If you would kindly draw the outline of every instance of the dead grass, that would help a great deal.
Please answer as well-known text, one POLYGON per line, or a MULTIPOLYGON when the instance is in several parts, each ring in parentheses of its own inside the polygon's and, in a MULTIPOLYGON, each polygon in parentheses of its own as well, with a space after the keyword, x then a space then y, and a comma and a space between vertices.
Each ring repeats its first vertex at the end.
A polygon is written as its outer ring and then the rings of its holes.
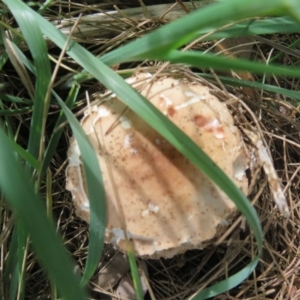
MULTIPOLYGON (((282 217, 272 201, 266 178, 262 171, 254 175, 257 180, 250 197, 259 214, 265 236, 264 245, 264 253, 254 274, 240 286, 223 295, 213 298, 218 299, 272 299, 276 300, 300 299, 299 247, 300 213, 299 207, 300 183, 300 143, 299 104, 293 99, 259 90, 252 90, 250 95, 243 89, 227 86, 215 86, 216 93, 228 100, 227 91, 239 97, 241 101, 228 105, 234 113, 236 123, 239 127, 253 129, 260 134, 269 149, 289 203, 291 213, 289 218, 282 217)), ((193 250, 169 260, 146 260, 149 274, 148 280, 155 299, 186 299, 199 289, 217 282, 236 272, 252 259, 255 248, 255 242, 243 218, 237 216, 227 232, 214 243, 203 250, 193 250)), ((60 142, 57 154, 52 162, 53 188, 53 213, 57 220, 57 225, 64 238, 66 246, 77 262, 78 270, 83 269, 87 253, 88 237, 87 225, 75 216, 70 195, 65 190, 65 176, 66 156, 69 132, 66 127, 64 138, 60 142)), ((97 33, 90 28, 90 34, 77 33, 75 39, 86 46, 90 51, 99 56, 156 28, 168 20, 150 20, 144 17, 130 18, 110 17, 111 21, 108 26, 98 21, 96 28, 97 33)), ((57 19, 56 12, 60 12, 67 18, 83 14, 89 21, 89 15, 111 8, 114 3, 121 9, 139 6, 138 1, 113 1, 107 0, 94 7, 88 6, 84 3, 75 3, 59 1, 51 7, 53 14, 49 13, 48 18, 58 24, 62 21, 57 19)), ((26 265, 27 272, 26 299, 48 299, 50 295, 50 286, 33 255, 29 254, 26 265)), ((256 39, 251 48, 251 58, 264 61, 280 50, 282 45, 287 46, 299 39, 297 35, 268 36, 268 44, 256 39)), ((5 92, 26 98, 27 94, 12 67, 8 64, 1 75, 6 77, 10 83, 5 92)), ((18 134, 18 142, 26 148, 30 114, 13 116, 13 123, 18 134)), ((12 225, 10 212, 4 208, 2 215, 2 229, 1 238, 4 242, 2 258, 7 253, 12 225)), ((56 85, 59 86, 80 69, 72 60, 65 58, 61 67, 56 85)), ((92 99, 102 88, 99 83, 92 80, 82 85, 82 93, 74 111, 78 111, 86 106, 84 92, 88 90, 92 99)), ((265 80, 270 84, 299 91, 299 82, 291 78, 271 77, 265 80)), ((279 59, 283 64, 298 64, 299 56, 284 52, 279 59)), ((102 289, 93 283, 91 287, 93 299, 105 299, 104 293, 112 295, 113 291, 98 293, 102 289)), ((197 44, 192 47, 199 49, 214 49, 214 42, 197 44)), ((157 69, 163 65, 145 61, 141 67, 157 69)), ((54 60, 58 58, 59 52, 49 41, 50 53, 54 60)), ((128 69, 134 69, 136 64, 115 66, 121 73, 128 69)), ((59 111, 58 106, 52 105, 51 112, 55 118, 59 111)), ((49 116, 48 133, 52 130, 53 117, 49 116)), ((111 258, 111 249, 107 249, 107 256, 102 259, 106 262, 111 258)), ((65 19, 60 25, 67 31, 65 19)), ((154 1, 144 1, 147 6, 154 1)), ((164 4, 174 1, 159 1, 164 4)), ((190 74, 190 70, 184 69, 186 74, 190 74)), ((62 98, 66 91, 61 89, 62 98)))

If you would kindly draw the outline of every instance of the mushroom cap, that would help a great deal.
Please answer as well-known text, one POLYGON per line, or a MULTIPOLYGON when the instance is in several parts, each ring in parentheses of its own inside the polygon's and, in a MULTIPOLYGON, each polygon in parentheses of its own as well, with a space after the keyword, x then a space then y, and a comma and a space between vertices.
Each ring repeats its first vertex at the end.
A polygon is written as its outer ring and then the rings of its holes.
MULTIPOLYGON (((124 235, 124 228, 119 209, 123 210, 125 218, 127 234, 131 241, 136 255, 141 257, 156 258, 169 258, 190 249, 201 248, 210 243, 225 230, 236 211, 235 205, 221 190, 184 156, 159 134, 128 108, 117 97, 113 96, 109 99, 87 111, 81 123, 97 154, 101 168, 105 187, 107 206, 107 224, 105 241, 113 244, 122 251, 126 251, 127 244, 124 235), (118 205, 107 165, 109 163, 122 207, 118 205), (103 143, 100 147, 99 140, 103 143)), ((183 79, 168 77, 159 78, 150 83, 150 74, 142 73, 128 79, 136 88, 195 142, 235 183, 244 193, 248 194, 248 180, 245 173, 248 155, 239 131, 235 125, 229 109, 212 94, 209 87, 183 79)), ((78 216, 89 222, 89 204, 85 186, 85 181, 80 160, 80 153, 76 141, 72 139, 69 151, 69 165, 67 169, 67 189, 71 191, 78 216)))

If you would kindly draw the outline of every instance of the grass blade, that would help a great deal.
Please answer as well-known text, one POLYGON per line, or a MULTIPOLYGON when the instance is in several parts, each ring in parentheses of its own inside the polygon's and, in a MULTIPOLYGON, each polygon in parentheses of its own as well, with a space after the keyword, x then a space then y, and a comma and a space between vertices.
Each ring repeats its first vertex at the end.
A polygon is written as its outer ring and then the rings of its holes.
POLYGON ((32 111, 32 107, 24 107, 22 108, 11 109, 5 110, 0 110, 0 116, 15 116, 19 115, 26 114, 30 113, 32 111))
MULTIPOLYGON (((62 133, 63 133, 63 129, 60 130, 56 132, 55 129, 59 127, 66 119, 66 118, 62 111, 59 116, 52 134, 45 152, 40 173, 40 178, 43 178, 54 154, 56 150, 58 143, 62 133)), ((70 91, 68 96, 65 102, 65 104, 68 108, 72 109, 79 91, 80 86, 78 84, 74 84, 70 91)), ((59 98, 57 94, 55 98, 59 98)))
MULTIPOLYGON (((217 31, 217 32, 210 35, 204 39, 205 41, 210 40, 216 40, 226 38, 245 36, 262 35, 268 34, 289 33, 294 33, 300 31, 300 25, 293 19, 289 17, 276 17, 272 18, 258 20, 250 20, 236 24, 226 29, 217 31)), ((198 31, 198 36, 205 35, 215 30, 215 28, 211 28, 198 31)))
MULTIPOLYGON (((218 76, 218 77, 223 83, 235 86, 250 87, 261 89, 289 97, 293 99, 300 100, 300 93, 297 91, 295 91, 267 84, 254 81, 249 81, 232 78, 227 77, 223 76, 218 76)), ((215 81, 215 77, 209 74, 201 73, 197 74, 201 77, 209 79, 215 81)))
POLYGON ((37 170, 39 169, 39 162, 28 152, 14 141, 10 139, 8 141, 12 150, 14 150, 19 156, 21 158, 32 167, 37 170))
POLYGON ((136 296, 137 300, 142 300, 143 298, 143 292, 140 278, 141 278, 139 271, 138 271, 136 259, 131 249, 127 253, 131 271, 132 273, 132 278, 136 294, 136 296))
POLYGON ((41 263, 47 271, 51 280, 55 283, 62 295, 69 300, 80 300, 87 299, 87 295, 79 285, 79 280, 73 272, 73 265, 56 233, 54 226, 49 221, 47 217, 45 208, 42 204, 41 199, 35 194, 33 184, 29 181, 28 177, 25 173, 10 146, 9 139, 0 128, 0 138, 1 142, 0 153, 0 188, 7 202, 15 212, 18 219, 22 222, 23 226, 30 235, 33 246, 41 263))
POLYGON ((126 61, 137 61, 152 58, 161 57, 162 53, 167 54, 167 52, 177 49, 192 40, 199 37, 199 30, 215 30, 219 27, 228 23, 228 20, 232 21, 261 16, 292 14, 299 22, 300 18, 299 8, 299 4, 292 0, 269 0, 263 1, 257 0, 242 2, 238 0, 230 0, 219 3, 209 5, 190 14, 166 25, 143 37, 122 47, 108 53, 101 58, 104 63, 109 65, 116 64, 126 61))
MULTIPOLYGON (((292 33, 300 31, 300 24, 296 22, 292 18, 288 17, 276 17, 272 18, 258 20, 249 20, 234 25, 226 29, 218 31, 210 35, 206 36, 207 34, 216 30, 216 28, 214 27, 202 29, 197 32, 197 37, 203 36, 203 41, 215 40, 217 39, 237 37, 244 36, 250 36, 264 34, 292 33)), ((111 65, 115 61, 119 61, 120 59, 119 54, 123 52, 124 46, 121 50, 115 50, 101 57, 101 60, 107 64, 111 65)), ((82 82, 91 78, 87 72, 83 72, 72 77, 62 84, 62 87, 71 87, 74 81, 78 82, 82 82), (75 81, 74 77, 77 79, 75 81)), ((139 47, 140 40, 133 42, 135 47, 139 47)))
POLYGON ((26 105, 30 104, 31 101, 23 99, 9 95, 0 93, 0 98, 1 100, 10 102, 15 103, 28 104, 26 105))
POLYGON ((11 300, 15 300, 17 295, 18 283, 18 269, 19 261, 17 253, 18 248, 17 231, 15 228, 12 233, 12 237, 11 242, 9 246, 9 252, 6 261, 5 269, 3 278, 4 282, 4 286, 5 290, 4 289, 3 293, 7 299, 11 300))
POLYGON ((89 246, 89 250, 86 264, 81 284, 83 285, 87 284, 97 267, 101 257, 103 249, 106 224, 106 211, 105 194, 101 172, 98 164, 96 163, 98 160, 94 150, 87 136, 79 123, 67 106, 58 97, 56 98, 61 107, 72 129, 75 138, 79 146, 81 156, 86 178, 90 208, 90 225, 89 246))
POLYGON ((200 67, 202 68, 206 67, 210 67, 216 70, 226 70, 231 69, 244 71, 245 70, 258 74, 271 73, 275 75, 284 76, 299 77, 300 73, 298 68, 287 68, 283 66, 273 65, 269 65, 267 66, 261 63, 257 63, 246 60, 213 55, 208 53, 204 54, 201 52, 191 51, 181 52, 177 51, 173 51, 164 55, 160 55, 157 59, 168 61, 175 63, 182 63, 200 67))
POLYGON ((18 290, 16 299, 19 300, 24 299, 25 277, 25 262, 27 257, 28 249, 28 235, 23 225, 21 220, 19 219, 17 222, 16 226, 15 226, 18 238, 17 254, 18 260, 17 272, 18 290))
POLYGON ((51 76, 50 62, 49 61, 47 47, 41 31, 34 17, 27 11, 22 11, 15 1, 11 1, 11 8, 14 12, 14 16, 20 27, 25 38, 33 58, 36 71, 36 80, 34 98, 34 102, 32 118, 30 128, 30 133, 28 147, 29 152, 35 157, 37 158, 40 154, 44 128, 45 124, 44 123, 43 117, 45 109, 46 100, 45 98, 50 80, 51 76))
POLYGON ((246 279, 250 276, 257 264, 260 257, 256 257, 253 261, 240 271, 226 279, 216 284, 212 287, 206 288, 195 295, 192 299, 196 300, 200 300, 207 299, 211 297, 215 296, 229 290, 233 288, 246 279))

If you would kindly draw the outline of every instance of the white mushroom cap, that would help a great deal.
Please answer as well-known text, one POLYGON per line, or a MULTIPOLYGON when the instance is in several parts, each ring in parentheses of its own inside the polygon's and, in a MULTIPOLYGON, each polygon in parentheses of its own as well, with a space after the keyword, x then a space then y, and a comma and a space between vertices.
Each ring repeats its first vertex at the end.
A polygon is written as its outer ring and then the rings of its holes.
MULTIPOLYGON (((87 112, 81 123, 96 150, 102 171, 106 191, 108 219, 106 233, 106 242, 115 244, 121 251, 127 251, 122 220, 105 160, 109 162, 113 173, 125 218, 127 234, 131 241, 137 256, 156 258, 163 257, 168 258, 190 249, 201 248, 222 233, 236 211, 234 203, 210 180, 195 166, 160 135, 115 97, 93 108, 91 113, 87 112), (106 154, 101 153, 98 140, 103 141, 103 135, 106 154)), ((209 88, 183 79, 178 80, 170 77, 164 77, 149 84, 145 81, 141 93, 191 138, 235 183, 244 193, 248 194, 248 182, 245 172, 247 168, 247 151, 243 144, 239 130, 233 123, 233 119, 227 107, 211 94, 209 88)), ((77 214, 84 220, 89 221, 89 203, 84 187, 84 180, 79 161, 79 153, 77 143, 73 139, 69 151, 69 166, 67 170, 67 189, 72 192, 77 214)), ((150 76, 144 73, 130 79, 131 82, 137 82, 150 76)))

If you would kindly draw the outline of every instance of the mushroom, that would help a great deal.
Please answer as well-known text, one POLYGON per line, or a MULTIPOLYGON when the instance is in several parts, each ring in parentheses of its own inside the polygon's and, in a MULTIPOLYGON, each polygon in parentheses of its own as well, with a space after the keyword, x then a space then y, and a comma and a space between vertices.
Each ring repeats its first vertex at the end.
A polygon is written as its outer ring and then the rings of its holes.
MULTIPOLYGON (((127 248, 124 231, 131 242, 136 256, 147 258, 169 258, 190 249, 201 248, 210 243, 224 231, 237 211, 234 203, 209 179, 196 167, 157 132, 123 104, 115 95, 111 95, 110 99, 97 106, 87 109, 81 123, 97 154, 104 181, 107 205, 107 221, 105 241, 113 244, 124 253, 127 248), (120 216, 120 209, 123 210, 126 228, 120 216), (118 191, 113 188, 111 173, 118 191), (120 198, 120 208, 116 196, 116 191, 120 198), (108 171, 108 164, 112 172, 108 171)), ((244 193, 248 194, 248 181, 245 171, 248 165, 248 152, 243 142, 240 131, 234 124, 233 118, 227 106, 211 94, 209 87, 184 79, 178 79, 167 76, 153 79, 149 73, 142 73, 126 80, 182 130, 223 170, 244 193)), ((77 215, 89 223, 89 205, 78 145, 72 138, 69 153, 69 164, 66 171, 67 179, 67 189, 72 192, 77 215)))

